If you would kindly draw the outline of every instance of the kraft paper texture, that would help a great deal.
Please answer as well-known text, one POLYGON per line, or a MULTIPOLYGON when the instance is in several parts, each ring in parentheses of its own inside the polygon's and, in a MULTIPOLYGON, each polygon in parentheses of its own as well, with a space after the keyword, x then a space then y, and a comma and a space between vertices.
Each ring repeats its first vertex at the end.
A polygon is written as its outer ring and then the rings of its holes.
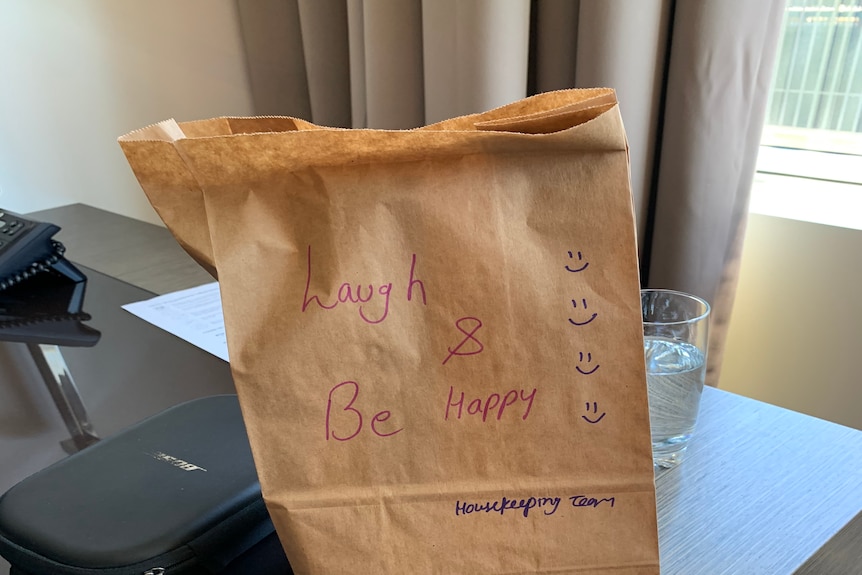
POLYGON ((331 129, 284 117, 225 118, 183 123, 166 121, 123 136, 119 141, 145 193, 181 245, 220 282, 233 373, 266 503, 296 574, 527 574, 630 575, 659 573, 655 501, 644 365, 635 233, 624 131, 612 89, 549 92, 488 112, 408 131, 331 129))

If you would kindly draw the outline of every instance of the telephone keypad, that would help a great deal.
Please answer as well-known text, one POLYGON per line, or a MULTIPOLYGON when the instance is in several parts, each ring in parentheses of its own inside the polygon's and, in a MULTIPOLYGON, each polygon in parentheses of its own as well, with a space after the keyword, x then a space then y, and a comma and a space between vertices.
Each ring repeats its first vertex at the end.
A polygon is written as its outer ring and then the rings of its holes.
POLYGON ((9 237, 16 235, 19 231, 26 227, 27 227, 25 221, 9 217, 3 214, 0 218, 0 234, 3 234, 9 237), (2 219, 4 215, 7 219, 2 219))

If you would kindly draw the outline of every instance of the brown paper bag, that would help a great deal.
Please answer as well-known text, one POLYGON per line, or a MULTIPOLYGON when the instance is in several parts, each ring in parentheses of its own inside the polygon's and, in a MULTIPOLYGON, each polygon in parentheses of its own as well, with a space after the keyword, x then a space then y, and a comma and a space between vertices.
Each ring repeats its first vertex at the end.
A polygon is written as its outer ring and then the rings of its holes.
POLYGON ((543 573, 658 574, 657 532, 639 303, 636 247, 624 132, 612 90, 594 89, 546 93, 491 111, 409 131, 329 129, 291 118, 225 118, 178 124, 171 120, 125 135, 119 141, 144 191, 180 243, 220 281, 233 372, 266 502, 295 573, 418 574, 543 573))

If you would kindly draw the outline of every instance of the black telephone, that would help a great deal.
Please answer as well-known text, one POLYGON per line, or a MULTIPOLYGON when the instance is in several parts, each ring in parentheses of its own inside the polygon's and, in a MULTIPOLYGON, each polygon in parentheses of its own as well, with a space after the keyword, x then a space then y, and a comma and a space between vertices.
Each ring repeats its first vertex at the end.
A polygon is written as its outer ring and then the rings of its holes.
POLYGON ((34 221, 17 214, 0 209, 0 340, 73 346, 92 346, 98 341, 101 333, 81 323, 92 318, 82 310, 87 277, 63 256, 65 249, 61 243, 51 238, 61 229, 53 224, 34 221))
POLYGON ((20 215, 0 209, 0 292, 42 271, 46 271, 50 268, 76 282, 85 281, 86 277, 62 257, 65 250, 61 243, 51 239, 61 229, 53 224, 29 220, 20 215))

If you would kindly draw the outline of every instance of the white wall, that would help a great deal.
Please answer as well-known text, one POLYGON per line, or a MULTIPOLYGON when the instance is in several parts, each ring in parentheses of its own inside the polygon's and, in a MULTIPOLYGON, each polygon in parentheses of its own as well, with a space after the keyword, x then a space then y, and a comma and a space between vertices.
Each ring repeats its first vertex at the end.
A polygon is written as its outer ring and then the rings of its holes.
POLYGON ((852 229, 751 213, 749 220, 736 299, 730 326, 719 386, 724 389, 862 430, 862 230, 852 229))
POLYGON ((0 208, 23 212, 80 202, 148 221, 158 221, 135 180, 115 140, 124 133, 170 117, 183 121, 217 116, 252 114, 252 101, 234 0, 0 0, 0 208))

